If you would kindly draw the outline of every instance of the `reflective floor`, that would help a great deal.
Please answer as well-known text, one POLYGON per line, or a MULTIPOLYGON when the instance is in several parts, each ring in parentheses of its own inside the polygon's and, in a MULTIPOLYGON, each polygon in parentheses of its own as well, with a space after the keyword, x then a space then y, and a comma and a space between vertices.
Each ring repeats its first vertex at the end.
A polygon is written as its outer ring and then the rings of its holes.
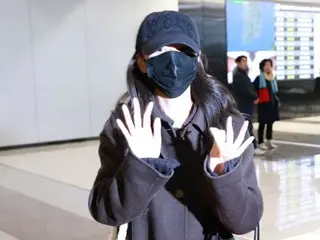
MULTIPOLYGON (((91 186, 99 165, 99 160, 97 154, 97 141, 78 143, 0 152, 0 240, 9 240, 107 240, 110 231, 108 227, 96 223, 91 219, 87 209, 88 190, 91 186)), ((261 240, 320 240, 320 134, 320 123, 317 119, 309 123, 299 121, 277 124, 275 137, 280 148, 264 157, 255 159, 257 172, 265 203, 265 209, 263 219, 261 223, 261 240), (294 131, 286 130, 288 123, 295 127, 294 131), (309 128, 298 124, 308 124, 309 128), (296 129, 300 127, 300 132, 296 129)), ((252 234, 244 236, 237 236, 239 240, 253 239, 252 234)))

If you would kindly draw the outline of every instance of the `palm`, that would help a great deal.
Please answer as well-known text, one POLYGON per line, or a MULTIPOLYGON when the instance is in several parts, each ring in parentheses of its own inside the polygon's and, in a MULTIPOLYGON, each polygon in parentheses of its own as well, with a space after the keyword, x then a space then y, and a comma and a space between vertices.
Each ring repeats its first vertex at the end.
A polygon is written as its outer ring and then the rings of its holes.
POLYGON ((156 118, 153 124, 153 132, 151 126, 151 115, 153 107, 153 103, 149 103, 142 118, 141 116, 141 112, 139 103, 136 97, 133 101, 134 112, 133 115, 133 119, 132 119, 127 106, 124 104, 122 108, 127 128, 124 124, 120 119, 117 119, 118 126, 124 135, 133 154, 140 158, 157 158, 160 156, 161 146, 161 123, 159 118, 156 118))
POLYGON ((255 137, 249 137, 244 143, 244 141, 248 126, 248 122, 245 121, 235 141, 234 140, 234 133, 232 123, 232 119, 230 116, 227 121, 226 131, 221 129, 213 128, 209 128, 215 140, 215 144, 214 148, 218 148, 218 151, 216 150, 213 152, 218 152, 219 156, 211 156, 210 167, 212 170, 218 164, 239 157, 251 143, 255 137))

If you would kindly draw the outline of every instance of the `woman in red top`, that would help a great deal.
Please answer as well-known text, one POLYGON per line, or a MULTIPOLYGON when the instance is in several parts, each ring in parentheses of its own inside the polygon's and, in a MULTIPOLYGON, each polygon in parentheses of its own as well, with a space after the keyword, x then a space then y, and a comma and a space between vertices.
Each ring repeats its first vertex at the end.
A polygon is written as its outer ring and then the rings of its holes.
POLYGON ((273 136, 273 125, 275 121, 279 121, 279 107, 280 103, 279 99, 277 95, 278 91, 278 86, 272 71, 273 67, 273 63, 271 59, 265 59, 260 62, 260 66, 261 75, 257 76, 254 82, 255 87, 259 95, 258 112, 258 120, 259 124, 258 133, 258 140, 259 146, 262 150, 275 149, 277 146, 272 142, 273 136), (265 141, 265 132, 267 141, 265 141))

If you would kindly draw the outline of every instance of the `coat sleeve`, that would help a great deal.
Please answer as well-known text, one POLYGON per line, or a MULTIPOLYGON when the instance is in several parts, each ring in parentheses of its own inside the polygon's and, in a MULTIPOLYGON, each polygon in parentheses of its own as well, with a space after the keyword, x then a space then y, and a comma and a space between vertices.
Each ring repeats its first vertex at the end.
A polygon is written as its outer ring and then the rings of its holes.
POLYGON ((260 78, 261 77, 257 76, 254 81, 253 83, 255 91, 258 93, 259 90, 260 78))
MULTIPOLYGON (((207 167, 204 167, 207 177, 209 186, 211 190, 209 197, 209 201, 213 210, 220 221, 227 230, 235 234, 245 234, 255 229, 258 225, 263 213, 263 201, 261 192, 258 185, 254 162, 253 161, 253 147, 251 144, 238 159, 233 159, 234 167, 224 174, 219 176, 214 176, 209 172, 207 167)), ((242 124, 237 122, 235 132, 238 136, 238 134, 242 124)))
POLYGON ((139 215, 144 213, 155 194, 163 187, 173 174, 173 170, 175 166, 175 160, 163 159, 140 159, 135 156, 128 150, 126 142, 116 124, 116 115, 112 114, 100 136, 99 156, 100 156, 101 165, 89 197, 89 209, 92 216, 95 220, 101 223, 113 226, 118 226, 129 222, 139 215), (167 164, 160 164, 165 162, 167 164))
POLYGON ((254 88, 252 83, 241 74, 237 73, 236 73, 234 77, 233 86, 233 91, 235 91, 237 95, 241 97, 243 99, 249 102, 252 102, 256 100, 257 98, 257 94, 254 88))

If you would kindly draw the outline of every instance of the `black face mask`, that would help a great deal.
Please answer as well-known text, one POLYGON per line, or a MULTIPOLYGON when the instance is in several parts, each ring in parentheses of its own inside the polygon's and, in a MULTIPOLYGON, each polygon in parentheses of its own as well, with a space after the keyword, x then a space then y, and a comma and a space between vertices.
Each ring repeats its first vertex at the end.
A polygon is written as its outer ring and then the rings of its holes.
POLYGON ((192 57, 182 52, 174 51, 170 51, 162 54, 158 56, 151 58, 147 61, 147 74, 149 78, 153 80, 153 85, 162 91, 167 97, 171 98, 175 98, 181 95, 190 86, 192 82, 195 78, 197 73, 197 68, 198 62, 197 57, 194 56, 192 57))

